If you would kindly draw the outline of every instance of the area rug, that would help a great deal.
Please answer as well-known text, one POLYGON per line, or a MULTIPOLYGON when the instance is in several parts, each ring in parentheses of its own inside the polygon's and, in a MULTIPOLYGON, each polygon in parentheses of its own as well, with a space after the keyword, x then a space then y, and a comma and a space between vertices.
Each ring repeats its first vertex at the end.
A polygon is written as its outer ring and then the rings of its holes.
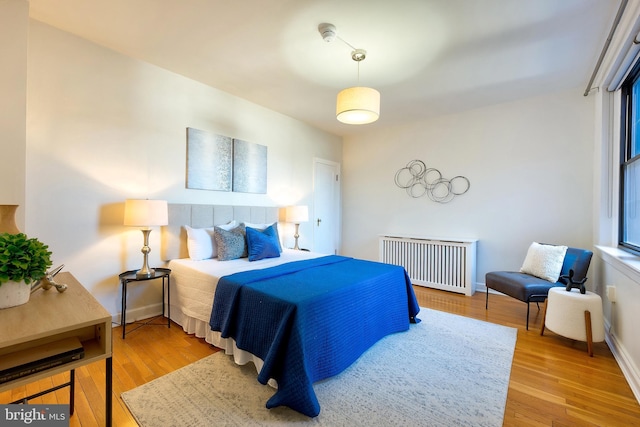
POLYGON ((418 316, 423 322, 411 325, 410 330, 384 337, 341 374, 313 385, 322 409, 318 417, 309 418, 285 407, 266 409, 265 403, 275 390, 259 383, 254 365, 237 366, 231 357, 219 352, 132 390, 122 393, 122 398, 139 424, 144 427, 193 426, 329 426, 502 426, 511 367, 517 333, 516 329, 423 308, 418 316))

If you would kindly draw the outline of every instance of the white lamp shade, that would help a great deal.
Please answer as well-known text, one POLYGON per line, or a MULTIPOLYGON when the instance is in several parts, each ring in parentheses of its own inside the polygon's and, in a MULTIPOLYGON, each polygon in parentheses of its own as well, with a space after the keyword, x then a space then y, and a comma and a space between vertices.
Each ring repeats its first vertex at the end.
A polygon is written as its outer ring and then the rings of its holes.
POLYGON ((137 226, 141 227, 160 226, 168 224, 168 215, 167 202, 163 200, 150 200, 146 199, 142 200, 138 199, 129 199, 125 201, 124 225, 129 226, 137 226))
POLYGON ((353 87, 342 90, 337 97, 336 116, 339 121, 348 124, 366 124, 374 122, 379 118, 380 108, 380 94, 377 90, 366 87, 353 87))
POLYGON ((308 207, 304 205, 298 206, 290 206, 286 208, 286 222, 299 224, 300 223, 309 221, 308 207))

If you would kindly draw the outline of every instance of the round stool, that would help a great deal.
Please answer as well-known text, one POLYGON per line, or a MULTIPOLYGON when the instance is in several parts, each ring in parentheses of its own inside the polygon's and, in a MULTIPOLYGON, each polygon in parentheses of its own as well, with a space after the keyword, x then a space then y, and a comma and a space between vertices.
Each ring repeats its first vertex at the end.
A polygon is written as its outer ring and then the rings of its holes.
POLYGON ((602 303, 600 296, 588 291, 582 295, 579 290, 574 288, 568 291, 563 287, 554 287, 549 290, 547 300, 545 305, 541 332, 543 336, 545 326, 554 333, 572 339, 587 342, 587 349, 589 356, 593 356, 593 342, 603 342, 605 337, 602 303))

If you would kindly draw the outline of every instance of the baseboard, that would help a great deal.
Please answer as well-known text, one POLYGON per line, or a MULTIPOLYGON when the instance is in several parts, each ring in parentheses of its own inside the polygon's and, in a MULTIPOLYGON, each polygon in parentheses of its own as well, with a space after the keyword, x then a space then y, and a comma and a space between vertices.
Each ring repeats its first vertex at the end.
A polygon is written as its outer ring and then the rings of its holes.
POLYGON ((636 398, 636 399, 640 404, 640 371, 631 358, 624 347, 611 332, 611 325, 605 318, 605 341, 610 349, 623 374, 636 398))
MULTIPOLYGON (((486 295, 487 288, 485 283, 476 283, 476 293, 485 293, 486 295)), ((489 294, 501 295, 505 295, 493 289, 489 289, 489 294)))
MULTIPOLYGON (((126 319, 127 323, 138 321, 161 315, 163 311, 161 302, 133 309, 127 309, 126 315, 126 319)), ((120 325, 121 321, 121 312, 119 312, 112 316, 112 323, 120 325)))

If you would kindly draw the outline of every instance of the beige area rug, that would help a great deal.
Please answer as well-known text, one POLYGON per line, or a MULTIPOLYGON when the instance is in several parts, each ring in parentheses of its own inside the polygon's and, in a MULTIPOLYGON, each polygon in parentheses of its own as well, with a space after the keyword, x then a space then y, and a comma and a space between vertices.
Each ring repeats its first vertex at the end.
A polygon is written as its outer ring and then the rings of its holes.
POLYGON ((423 308, 418 316, 423 322, 411 326, 411 330, 386 337, 377 343, 341 374, 313 385, 322 409, 318 417, 309 418, 285 407, 266 409, 265 404, 274 391, 271 387, 259 384, 253 363, 243 366, 235 365, 231 357, 220 352, 122 394, 122 398, 140 425, 144 427, 257 426, 279 426, 284 424, 294 426, 502 426, 512 360, 517 333, 516 329, 423 308))

